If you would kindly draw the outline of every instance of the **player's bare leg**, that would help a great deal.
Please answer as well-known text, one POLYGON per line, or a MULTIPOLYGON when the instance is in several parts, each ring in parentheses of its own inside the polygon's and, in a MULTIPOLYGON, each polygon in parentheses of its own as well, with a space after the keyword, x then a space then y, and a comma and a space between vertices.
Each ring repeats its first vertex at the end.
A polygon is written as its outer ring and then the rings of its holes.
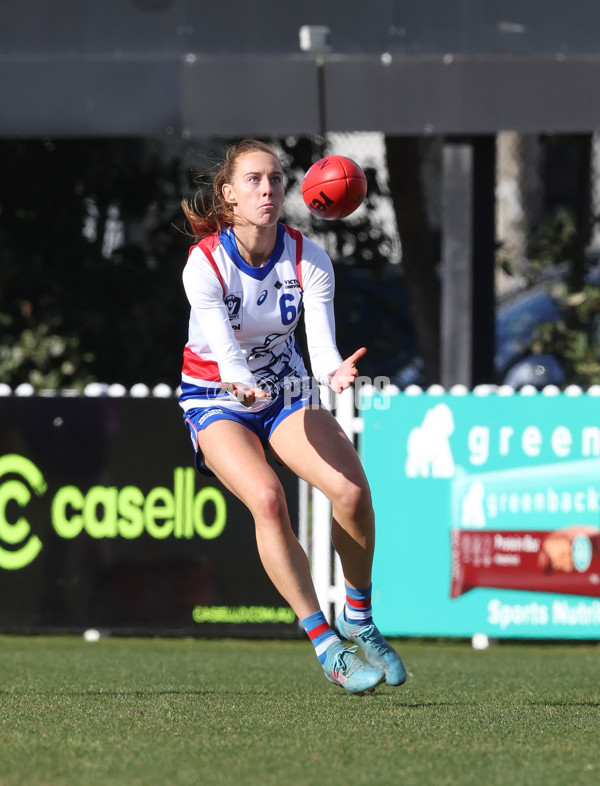
POLYGON ((255 521, 257 546, 262 563, 273 584, 301 620, 319 609, 307 557, 292 529, 283 489, 276 474, 266 461, 263 448, 258 437, 243 425, 227 420, 214 422, 199 435, 199 445, 207 465, 225 486, 247 506, 255 521), (235 456, 235 462, 231 462, 230 456, 235 456))
POLYGON ((355 449, 331 413, 325 409, 307 407, 291 414, 278 425, 271 438, 271 447, 280 460, 296 474, 321 491, 332 502, 332 542, 340 558, 346 580, 355 587, 364 587, 370 583, 375 540, 374 515, 368 482, 355 449))
POLYGON ((199 435, 199 446, 203 453, 205 462, 227 488, 244 502, 254 517, 258 549, 262 563, 273 584, 289 604, 303 624, 314 646, 327 678, 352 693, 360 695, 371 692, 385 679, 383 670, 365 663, 343 644, 327 622, 319 607, 307 557, 292 529, 283 489, 277 476, 267 462, 259 438, 245 427, 231 421, 224 420, 213 423, 199 435), (236 457, 235 468, 230 460, 231 455, 236 457))
POLYGON ((375 541, 374 516, 368 482, 355 449, 331 413, 324 409, 305 408, 294 412, 279 424, 271 438, 271 445, 280 459, 298 475, 323 492, 332 504, 332 542, 340 558, 346 584, 346 604, 337 621, 337 628, 343 636, 359 646, 370 665, 384 672, 389 685, 402 685, 406 679, 406 671, 401 659, 377 629, 371 617, 371 574, 375 541))

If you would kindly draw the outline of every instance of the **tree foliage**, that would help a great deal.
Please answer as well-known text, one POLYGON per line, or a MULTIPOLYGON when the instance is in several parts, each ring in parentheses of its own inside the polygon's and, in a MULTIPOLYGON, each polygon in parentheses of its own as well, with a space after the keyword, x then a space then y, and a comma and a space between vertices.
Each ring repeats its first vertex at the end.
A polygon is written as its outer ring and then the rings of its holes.
POLYGON ((558 208, 542 225, 532 241, 531 252, 532 260, 528 273, 530 284, 545 278, 545 286, 559 306, 559 319, 539 325, 533 334, 530 346, 532 352, 538 354, 550 354, 560 359, 568 383, 586 387, 593 384, 600 384, 600 268, 597 254, 584 248, 588 233, 578 222, 574 213, 564 208, 558 208))
POLYGON ((176 382, 186 324, 178 281, 187 242, 170 224, 176 218, 178 171, 176 163, 162 160, 157 150, 140 140, 85 140, 29 140, 0 142, 0 159, 3 175, 0 185, 0 315, 2 338, 0 380, 13 386, 27 381, 37 388, 81 387, 88 381, 155 384, 161 381, 176 382))

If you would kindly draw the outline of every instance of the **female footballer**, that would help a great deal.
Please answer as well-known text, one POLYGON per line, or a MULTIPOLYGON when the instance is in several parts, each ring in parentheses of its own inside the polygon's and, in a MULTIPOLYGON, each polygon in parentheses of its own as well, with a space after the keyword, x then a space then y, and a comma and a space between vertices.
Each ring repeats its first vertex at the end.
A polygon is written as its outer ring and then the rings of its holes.
POLYGON ((358 374, 356 364, 366 351, 363 347, 344 360, 336 348, 333 305, 334 283, 333 266, 326 252, 307 237, 279 221, 284 201, 284 174, 278 156, 270 146, 252 139, 230 146, 212 184, 212 200, 208 207, 200 196, 182 204, 194 238, 182 279, 190 306, 189 336, 184 352, 180 402, 192 436, 199 471, 212 473, 247 506, 253 517, 259 556, 271 581, 296 614, 314 646, 327 678, 355 695, 371 692, 382 682, 398 686, 407 679, 402 660, 374 626, 371 610, 371 575, 374 547, 374 515, 369 486, 357 453, 331 413, 318 402, 318 385, 311 384, 293 332, 303 314, 312 376, 338 393, 352 385, 358 374), (318 489, 331 501, 333 516, 331 538, 342 564, 346 587, 346 603, 337 620, 337 633, 328 623, 318 603, 306 554, 293 531, 282 485, 264 456, 266 445, 281 464, 318 489), (338 633, 354 645, 347 648, 338 633))

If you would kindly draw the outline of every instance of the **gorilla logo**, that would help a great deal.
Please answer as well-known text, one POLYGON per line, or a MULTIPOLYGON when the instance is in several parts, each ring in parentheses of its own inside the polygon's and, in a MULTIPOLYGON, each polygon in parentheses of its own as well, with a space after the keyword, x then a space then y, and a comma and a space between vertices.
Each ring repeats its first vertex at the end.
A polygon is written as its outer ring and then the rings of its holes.
POLYGON ((407 458, 405 468, 407 477, 422 477, 445 478, 453 477, 455 470, 455 466, 449 441, 450 436, 454 430, 454 424, 452 412, 447 404, 441 403, 426 412, 421 426, 413 428, 409 434, 407 442, 407 458))

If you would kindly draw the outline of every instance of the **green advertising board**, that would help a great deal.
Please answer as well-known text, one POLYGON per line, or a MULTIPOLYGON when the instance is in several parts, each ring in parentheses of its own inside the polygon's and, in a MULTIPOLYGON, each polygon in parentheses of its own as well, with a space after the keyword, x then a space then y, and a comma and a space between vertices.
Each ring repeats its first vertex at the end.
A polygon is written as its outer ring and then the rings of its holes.
POLYGON ((358 444, 372 489, 377 519, 377 538, 374 571, 374 609, 379 627, 389 636, 469 636, 479 632, 494 638, 600 639, 600 398, 585 394, 479 395, 379 394, 364 394, 360 406, 364 429, 358 444))

